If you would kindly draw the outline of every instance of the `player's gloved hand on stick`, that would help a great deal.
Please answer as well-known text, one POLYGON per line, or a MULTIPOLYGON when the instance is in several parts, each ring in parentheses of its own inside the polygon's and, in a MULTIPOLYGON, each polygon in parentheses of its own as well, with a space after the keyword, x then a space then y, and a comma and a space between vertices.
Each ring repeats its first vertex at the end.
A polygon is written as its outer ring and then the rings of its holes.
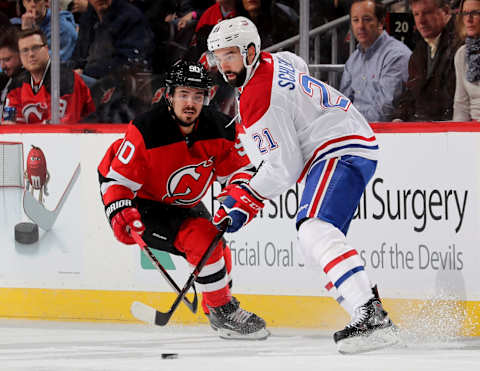
POLYGON ((236 232, 242 227, 251 221, 264 206, 263 202, 250 191, 247 185, 230 184, 222 190, 222 191, 216 198, 222 203, 215 214, 213 220, 213 224, 217 226, 221 224, 226 218, 230 219, 230 224, 226 231, 230 233, 236 232))
MULTIPOLYGON (((111 217, 111 224, 115 237, 121 242, 127 244, 136 244, 130 234, 131 229, 141 235, 144 232, 145 228, 139 212, 135 207, 131 206, 130 207, 125 207, 123 208, 111 217)), ((115 202, 117 203, 124 201, 129 201, 130 205, 131 205, 131 200, 123 200, 115 202)), ((109 211, 107 207, 107 216, 109 211)))

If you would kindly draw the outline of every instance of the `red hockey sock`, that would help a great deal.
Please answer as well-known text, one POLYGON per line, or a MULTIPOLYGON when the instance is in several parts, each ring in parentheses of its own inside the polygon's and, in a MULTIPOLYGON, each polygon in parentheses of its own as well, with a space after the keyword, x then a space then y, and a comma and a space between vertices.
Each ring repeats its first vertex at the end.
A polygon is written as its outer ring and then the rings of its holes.
MULTIPOLYGON (((229 287, 227 286, 219 290, 211 292, 203 292, 202 306, 205 311, 207 305, 211 307, 216 307, 224 305, 231 301, 231 295, 229 287)), ((209 311, 204 313, 209 314, 209 311)))
POLYGON ((202 299, 201 303, 202 307, 204 313, 208 315, 210 312, 208 308, 206 302, 205 297, 202 293, 202 299))
POLYGON ((223 254, 226 268, 228 274, 230 274, 232 269, 232 260, 231 251, 228 245, 224 244, 223 254))

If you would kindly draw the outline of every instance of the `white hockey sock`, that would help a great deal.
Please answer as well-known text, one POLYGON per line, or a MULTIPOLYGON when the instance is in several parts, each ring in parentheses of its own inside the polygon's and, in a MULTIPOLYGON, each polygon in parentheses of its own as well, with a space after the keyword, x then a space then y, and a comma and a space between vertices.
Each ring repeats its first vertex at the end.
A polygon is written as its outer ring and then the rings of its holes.
POLYGON ((364 304, 373 296, 369 280, 364 268, 363 262, 357 251, 348 245, 344 234, 337 228, 331 224, 319 219, 309 219, 300 226, 298 234, 299 242, 305 257, 306 263, 311 266, 320 266, 339 294, 332 293, 336 299, 341 296, 346 301, 343 304, 338 300, 344 309, 352 315, 355 308, 364 304))
POLYGON ((332 298, 336 300, 349 315, 353 317, 354 312, 354 308, 352 304, 348 300, 344 298, 331 282, 328 282, 328 283, 325 287, 328 292, 332 297, 332 298))
POLYGON ((349 313, 351 314, 355 308, 364 304, 373 297, 369 279, 364 269, 363 262, 355 249, 346 244, 338 244, 327 251, 322 258, 323 267, 326 274, 342 297, 346 300, 350 308, 349 313))

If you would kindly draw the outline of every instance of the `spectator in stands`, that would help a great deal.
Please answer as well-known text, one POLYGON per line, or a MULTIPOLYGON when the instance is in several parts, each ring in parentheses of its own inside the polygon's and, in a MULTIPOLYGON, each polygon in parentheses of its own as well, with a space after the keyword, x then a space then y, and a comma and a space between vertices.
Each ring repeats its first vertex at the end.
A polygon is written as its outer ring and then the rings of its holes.
POLYGON ((176 18, 175 22, 178 30, 184 29, 186 27, 191 23, 195 23, 195 25, 206 10, 208 8, 215 3, 215 0, 177 0, 176 18))
POLYGON ((191 48, 187 54, 187 59, 192 60, 199 60, 201 56, 207 49, 207 45, 206 41, 210 32, 216 24, 225 19, 233 18, 238 15, 238 10, 236 6, 235 0, 218 0, 206 10, 200 18, 196 26, 194 34, 191 43, 191 48))
POLYGON ((151 66, 150 56, 151 52, 153 35, 147 21, 139 9, 125 0, 89 0, 90 5, 85 13, 80 18, 79 38, 73 55, 68 64, 79 73, 95 79, 103 77, 121 68, 132 67, 144 70, 150 70, 151 66))
POLYGON ((414 17, 416 27, 421 37, 417 42, 409 61, 409 74, 406 89, 395 104, 394 121, 443 121, 452 119, 453 111, 453 101, 455 90, 454 56, 458 48, 459 44, 455 35, 454 19, 451 15, 449 6, 446 0, 409 0, 410 7, 414 17))
POLYGON ((266 48, 290 37, 297 35, 299 30, 298 26, 299 18, 297 13, 291 8, 286 5, 277 3, 276 1, 268 0, 236 0, 235 8, 238 9, 238 15, 244 16, 250 19, 256 26, 262 41, 262 48, 266 48))
POLYGON ((87 11, 89 4, 88 0, 67 0, 65 0, 70 2, 67 6, 67 11, 68 9, 72 13, 77 24, 79 24, 81 15, 87 11))
POLYGON ((70 11, 73 13, 83 13, 87 11, 88 5, 88 0, 71 0, 70 4, 70 11))
POLYGON ((175 0, 150 0, 148 10, 144 13, 147 20, 153 33, 152 66, 152 71, 154 75, 162 76, 166 70, 172 63, 173 60, 180 54, 185 53, 185 50, 178 50, 178 45, 175 41, 175 25, 171 22, 175 19, 176 5, 175 0))
MULTIPOLYGON (((18 17, 20 12, 20 8, 19 4, 20 0, 2 0, 4 1, 0 1, 0 12, 4 14, 7 18, 9 21, 10 24, 13 17, 14 18, 18 17)), ((0 21, 3 21, 3 17, 0 17, 0 21)), ((0 25, 5 24, 2 22, 0 22, 0 25)))
POLYGON ((469 121, 471 120, 480 121, 480 0, 464 0, 460 6, 460 10, 457 25, 457 29, 460 39, 465 40, 466 44, 460 47, 455 56, 456 85, 454 101, 453 121, 469 121))
POLYGON ((354 0, 350 9, 351 28, 358 43, 357 48, 347 60, 340 85, 340 91, 348 97, 369 122, 390 121, 394 109, 393 102, 402 92, 408 77, 408 64, 411 53, 410 49, 403 43, 388 35, 383 29, 385 22, 386 10, 384 5, 378 0, 354 0))
MULTIPOLYGON (((51 116, 51 98, 50 91, 51 87, 50 74, 50 59, 46 36, 40 29, 32 29, 21 31, 18 36, 18 47, 22 63, 25 69, 14 81, 7 95, 6 106, 16 108, 17 123, 49 123, 51 116)), ((62 65, 60 71, 60 118, 62 123, 69 124, 77 123, 83 117, 95 110, 90 91, 78 74, 62 65)), ((4 122, 4 124, 10 124, 14 122, 4 122)))
POLYGON ((232 18, 237 14, 237 10, 235 6, 235 0, 218 0, 206 10, 200 18, 195 31, 198 32, 204 27, 213 26, 225 19, 232 18))
POLYGON ((198 20, 205 10, 216 1, 214 0, 148 0, 145 4, 147 7, 145 14, 154 34, 154 48, 152 57, 153 63, 153 72, 158 75, 162 75, 173 63, 187 54, 198 20))
POLYGON ((22 64, 20 60, 18 49, 17 31, 12 27, 8 29, 4 29, 0 35, 0 68, 2 72, 0 75, 0 121, 3 117, 3 110, 9 87, 12 85, 13 80, 22 70, 22 64))
MULTIPOLYGON (((49 8, 49 0, 23 0, 23 4, 26 10, 26 11, 21 17, 21 30, 32 29, 38 27, 46 35, 49 48, 51 49, 51 12, 49 8)), ((72 14, 68 11, 62 10, 59 12, 60 36, 60 58, 62 62, 67 61, 72 55, 77 39, 77 35, 76 24, 72 14)))

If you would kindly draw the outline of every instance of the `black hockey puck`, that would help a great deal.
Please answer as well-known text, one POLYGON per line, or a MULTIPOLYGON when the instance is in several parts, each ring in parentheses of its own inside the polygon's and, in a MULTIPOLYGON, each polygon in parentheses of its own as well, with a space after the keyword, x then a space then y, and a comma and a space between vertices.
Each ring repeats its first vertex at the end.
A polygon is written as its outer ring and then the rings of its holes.
POLYGON ((178 353, 162 353, 161 355, 162 359, 174 359, 178 358, 178 353))
POLYGON ((14 235, 17 242, 24 244, 31 244, 37 242, 39 238, 39 232, 38 225, 34 223, 26 222, 22 222, 15 225, 15 230, 14 235))

